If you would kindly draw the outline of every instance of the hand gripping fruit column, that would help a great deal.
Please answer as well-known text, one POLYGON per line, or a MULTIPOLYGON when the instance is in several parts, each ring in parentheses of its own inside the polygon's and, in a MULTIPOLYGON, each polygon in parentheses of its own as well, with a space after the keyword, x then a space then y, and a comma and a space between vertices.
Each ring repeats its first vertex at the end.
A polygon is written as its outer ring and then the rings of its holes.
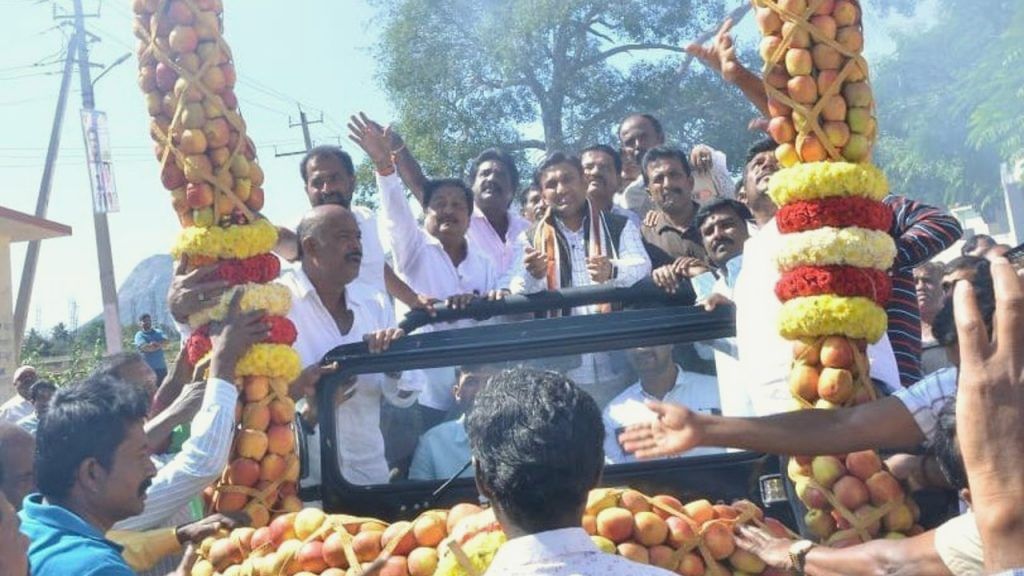
MULTIPOLYGON (((884 174, 869 162, 876 129, 867 64, 862 56, 863 36, 861 5, 855 0, 755 0, 756 19, 763 36, 760 52, 765 62, 764 77, 771 117, 769 132, 778 145, 776 156, 783 168, 771 180, 768 192, 779 208, 775 219, 783 239, 775 261, 782 275, 774 290, 783 305, 779 320, 780 335, 794 342, 790 387, 798 408, 832 409, 875 400, 865 346, 880 340, 887 327, 886 305, 892 289, 888 273, 897 252, 889 231, 893 213, 882 201, 889 189, 884 174)), ((799 457, 791 459, 788 473, 808 511, 805 524, 819 539, 835 546, 851 545, 882 536, 897 537, 919 531, 915 504, 873 451, 837 456, 799 457)))
POLYGON ((272 282, 279 274, 279 261, 270 252, 277 240, 276 228, 258 214, 263 205, 262 174, 233 90, 236 76, 229 46, 224 42, 221 0, 138 0, 133 2, 135 34, 138 38, 139 80, 151 118, 150 129, 161 170, 161 182, 171 193, 173 207, 183 228, 171 252, 191 270, 204 265, 215 265, 218 278, 229 282, 233 288, 187 319, 192 332, 186 344, 189 361, 200 367, 211 349, 209 323, 222 320, 235 293, 241 291, 240 305, 243 310, 264 310, 271 332, 266 340, 251 347, 238 362, 235 381, 240 391, 236 420, 240 421, 228 466, 219 482, 208 491, 208 507, 218 512, 247 511, 254 526, 266 526, 273 516, 302 508, 296 495, 299 465, 294 445, 294 404, 288 396, 288 384, 298 376, 300 360, 291 347, 297 331, 286 317, 291 304, 289 290, 272 282))

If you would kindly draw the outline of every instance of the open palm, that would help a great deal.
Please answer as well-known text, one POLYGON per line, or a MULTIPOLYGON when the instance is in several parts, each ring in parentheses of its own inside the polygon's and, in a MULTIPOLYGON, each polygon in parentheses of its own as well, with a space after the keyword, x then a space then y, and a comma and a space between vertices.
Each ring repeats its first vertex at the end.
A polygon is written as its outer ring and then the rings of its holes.
POLYGON ((629 426, 618 438, 625 452, 634 454, 638 459, 658 458, 679 454, 701 445, 701 434, 696 421, 696 415, 684 406, 660 402, 648 402, 647 406, 658 416, 655 421, 629 426))

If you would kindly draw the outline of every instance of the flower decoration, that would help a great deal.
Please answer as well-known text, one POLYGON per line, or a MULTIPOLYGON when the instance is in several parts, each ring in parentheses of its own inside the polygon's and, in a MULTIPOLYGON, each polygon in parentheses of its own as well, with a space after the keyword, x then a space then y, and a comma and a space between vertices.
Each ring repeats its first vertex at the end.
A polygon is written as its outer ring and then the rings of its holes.
POLYGON ((887 325, 887 318, 885 310, 870 299, 859 297, 846 297, 830 295, 820 295, 795 298, 784 303, 779 318, 780 334, 787 339, 814 338, 835 335, 840 335, 853 339, 864 339, 872 343, 878 341, 885 332, 887 325))
POLYGON ((241 377, 256 375, 282 379, 288 382, 294 381, 301 373, 300 359, 297 353, 289 346, 281 344, 273 344, 259 343, 253 345, 239 360, 236 367, 236 376, 241 377))
POLYGON ((189 316, 188 323, 193 329, 197 329, 211 321, 223 320, 227 314, 231 300, 235 291, 244 290, 240 303, 241 310, 246 311, 261 310, 270 316, 286 316, 291 306, 291 294, 287 288, 278 284, 260 284, 250 283, 236 286, 222 294, 219 301, 212 306, 189 316))
POLYGON ((207 228, 193 227, 186 228, 181 231, 171 251, 172 255, 178 259, 183 253, 191 257, 196 256, 223 259, 243 259, 270 252, 277 243, 277 230, 268 220, 263 219, 244 225, 233 225, 225 228, 217 226, 207 228))
POLYGON ((769 195, 778 206, 783 206, 796 201, 817 200, 835 197, 862 197, 877 201, 882 200, 888 192, 888 184, 884 173, 877 167, 867 164, 855 164, 843 162, 816 162, 807 164, 798 164, 780 171, 773 175, 769 183, 769 195))
POLYGON ((243 259, 234 259, 221 261, 216 268, 216 277, 233 285, 249 283, 268 283, 276 279, 280 273, 280 259, 272 253, 266 253, 243 259))
POLYGON ((845 265, 886 270, 891 267, 896 254, 895 243, 888 233, 875 230, 869 230, 856 227, 840 228, 825 227, 804 232, 786 234, 776 255, 776 265, 784 272, 800 266, 832 266, 845 265))
POLYGON ((780 301, 784 302, 800 297, 833 294, 839 296, 868 298, 884 308, 891 296, 891 280, 888 274, 877 269, 848 266, 801 266, 784 273, 776 285, 775 291, 780 301))
MULTIPOLYGON (((295 326, 288 318, 279 316, 265 316, 262 321, 268 325, 270 329, 269 336, 262 341, 266 343, 281 344, 291 346, 297 338, 297 332, 295 326)), ((189 337, 186 343, 186 353, 190 363, 195 364, 204 356, 212 350, 212 343, 209 333, 210 324, 206 324, 193 332, 189 337)))
POLYGON ((873 230, 886 231, 890 229, 893 217, 892 210, 885 204, 861 197, 836 197, 813 201, 797 201, 781 207, 775 217, 780 232, 785 233, 801 232, 824 227, 856 227, 873 230))

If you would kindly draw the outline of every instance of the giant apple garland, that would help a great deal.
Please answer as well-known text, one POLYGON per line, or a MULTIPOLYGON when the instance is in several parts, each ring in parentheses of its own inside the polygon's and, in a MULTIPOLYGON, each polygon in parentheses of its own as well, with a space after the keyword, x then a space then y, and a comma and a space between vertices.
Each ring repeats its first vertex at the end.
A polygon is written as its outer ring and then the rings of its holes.
MULTIPOLYGON (((778 144, 776 156, 783 168, 770 179, 769 194, 780 208, 775 219, 783 239, 774 259, 782 275, 774 290, 783 304, 779 319, 779 334, 795 343, 789 384, 798 409, 847 407, 875 399, 865 346, 880 339, 888 326, 885 306, 892 291, 888 271, 896 255, 895 243, 888 233, 893 213, 882 201, 889 189, 884 174, 869 162, 876 133, 872 95, 863 48, 861 5, 855 0, 754 0, 756 19, 762 33, 761 52, 770 114, 769 133, 778 144)), ((809 510, 804 519, 809 530, 821 540, 835 546, 851 545, 884 535, 889 538, 921 531, 918 508, 874 452, 868 451, 845 455, 792 458, 787 472, 809 510)))
POLYGON ((251 347, 239 360, 234 378, 241 394, 235 415, 238 425, 229 464, 221 478, 207 493, 209 506, 218 512, 247 511, 255 527, 267 525, 274 516, 302 508, 296 494, 299 464, 294 445, 294 405, 288 396, 288 384, 299 375, 301 361, 292 347, 297 331, 286 317, 292 302, 287 288, 271 283, 281 270, 276 257, 270 253, 277 240, 277 230, 258 214, 263 205, 263 176, 233 91, 236 75, 231 52, 222 35, 222 0, 137 0, 133 2, 135 34, 138 38, 139 80, 151 117, 150 130, 161 169, 161 182, 171 193, 172 205, 183 228, 171 250, 174 258, 186 258, 190 268, 215 264, 218 277, 230 283, 232 289, 188 319, 192 333, 185 345, 189 361, 201 365, 212 347, 208 333, 208 323, 224 319, 233 294, 242 291, 241 309, 265 311, 272 331, 266 340, 251 347))

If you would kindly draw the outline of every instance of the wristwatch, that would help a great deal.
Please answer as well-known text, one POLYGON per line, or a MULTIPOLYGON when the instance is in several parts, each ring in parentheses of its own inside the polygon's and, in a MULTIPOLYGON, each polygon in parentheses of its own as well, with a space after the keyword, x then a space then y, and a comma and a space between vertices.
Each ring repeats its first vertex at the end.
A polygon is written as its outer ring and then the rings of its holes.
POLYGON ((793 570, 797 575, 801 576, 805 575, 804 568, 807 555, 816 544, 809 540, 800 540, 795 542, 790 546, 788 551, 793 570))

